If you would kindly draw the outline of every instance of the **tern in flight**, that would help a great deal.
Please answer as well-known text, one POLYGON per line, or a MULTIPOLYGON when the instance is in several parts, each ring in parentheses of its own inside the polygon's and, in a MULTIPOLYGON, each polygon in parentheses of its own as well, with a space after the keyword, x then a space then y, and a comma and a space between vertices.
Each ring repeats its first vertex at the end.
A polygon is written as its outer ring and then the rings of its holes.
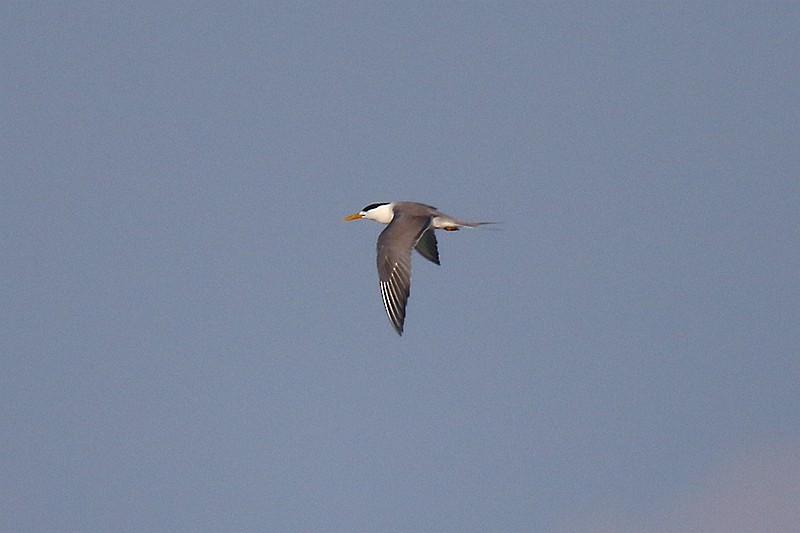
POLYGON ((462 227, 475 227, 492 223, 488 222, 466 222, 450 216, 429 205, 413 202, 390 202, 388 203, 374 203, 366 206, 359 212, 343 219, 347 221, 363 218, 370 219, 388 225, 380 234, 377 241, 377 262, 382 300, 388 317, 398 334, 402 335, 403 331, 407 303, 410 292, 412 249, 416 249, 423 257, 436 264, 440 264, 436 237, 433 230, 457 231, 462 227))

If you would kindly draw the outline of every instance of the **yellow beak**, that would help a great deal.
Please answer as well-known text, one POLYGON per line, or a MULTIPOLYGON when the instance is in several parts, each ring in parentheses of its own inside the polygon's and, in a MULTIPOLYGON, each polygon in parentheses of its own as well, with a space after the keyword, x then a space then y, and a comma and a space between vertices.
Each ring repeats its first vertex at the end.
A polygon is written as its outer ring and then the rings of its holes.
POLYGON ((363 215, 359 213, 356 213, 354 214, 344 218, 343 221, 349 221, 358 219, 363 218, 363 215))

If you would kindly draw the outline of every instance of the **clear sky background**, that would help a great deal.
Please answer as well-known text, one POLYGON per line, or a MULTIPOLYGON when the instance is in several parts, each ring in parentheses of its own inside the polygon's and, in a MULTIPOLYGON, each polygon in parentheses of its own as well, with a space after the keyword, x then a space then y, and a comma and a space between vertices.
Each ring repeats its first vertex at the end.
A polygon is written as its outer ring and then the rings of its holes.
POLYGON ((800 97, 800 9, 795 2, 463 2, 129 2, 6 2, 0 9, 2 68, 1 199, 0 531, 458 530, 463 531, 783 531, 800 525, 800 97), (440 234, 441 267, 416 257, 405 335, 395 334, 382 309, 374 258, 379 223, 340 221, 371 202, 421 200, 463 219, 500 221, 499 227, 440 234))

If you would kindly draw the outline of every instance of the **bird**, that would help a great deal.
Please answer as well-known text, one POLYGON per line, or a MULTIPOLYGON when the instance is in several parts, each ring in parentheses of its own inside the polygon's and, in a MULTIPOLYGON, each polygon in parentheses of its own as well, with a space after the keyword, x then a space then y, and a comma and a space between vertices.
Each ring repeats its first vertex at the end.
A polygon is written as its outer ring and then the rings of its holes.
POLYGON ((344 218, 343 220, 369 219, 388 225, 377 238, 377 263, 382 301, 390 322, 399 335, 403 334, 407 303, 410 293, 412 248, 428 260, 440 266, 439 252, 434 230, 456 231, 463 227, 478 227, 493 222, 467 222, 448 215, 427 204, 407 201, 374 203, 369 204, 360 211, 344 218))

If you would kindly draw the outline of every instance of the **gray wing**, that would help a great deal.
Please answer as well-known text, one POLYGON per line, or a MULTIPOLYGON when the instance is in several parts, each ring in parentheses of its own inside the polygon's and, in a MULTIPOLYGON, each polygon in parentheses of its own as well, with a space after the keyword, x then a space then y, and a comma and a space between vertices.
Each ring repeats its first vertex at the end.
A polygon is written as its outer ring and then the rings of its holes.
POLYGON ((411 251, 431 224, 431 218, 406 215, 396 212, 392 221, 379 235, 377 243, 377 265, 379 276, 382 300, 389 319, 398 334, 402 335, 408 297, 410 293, 411 271, 411 251))
POLYGON ((438 265, 440 264, 437 243, 433 228, 430 228, 423 232, 415 246, 415 249, 425 258, 438 265))

